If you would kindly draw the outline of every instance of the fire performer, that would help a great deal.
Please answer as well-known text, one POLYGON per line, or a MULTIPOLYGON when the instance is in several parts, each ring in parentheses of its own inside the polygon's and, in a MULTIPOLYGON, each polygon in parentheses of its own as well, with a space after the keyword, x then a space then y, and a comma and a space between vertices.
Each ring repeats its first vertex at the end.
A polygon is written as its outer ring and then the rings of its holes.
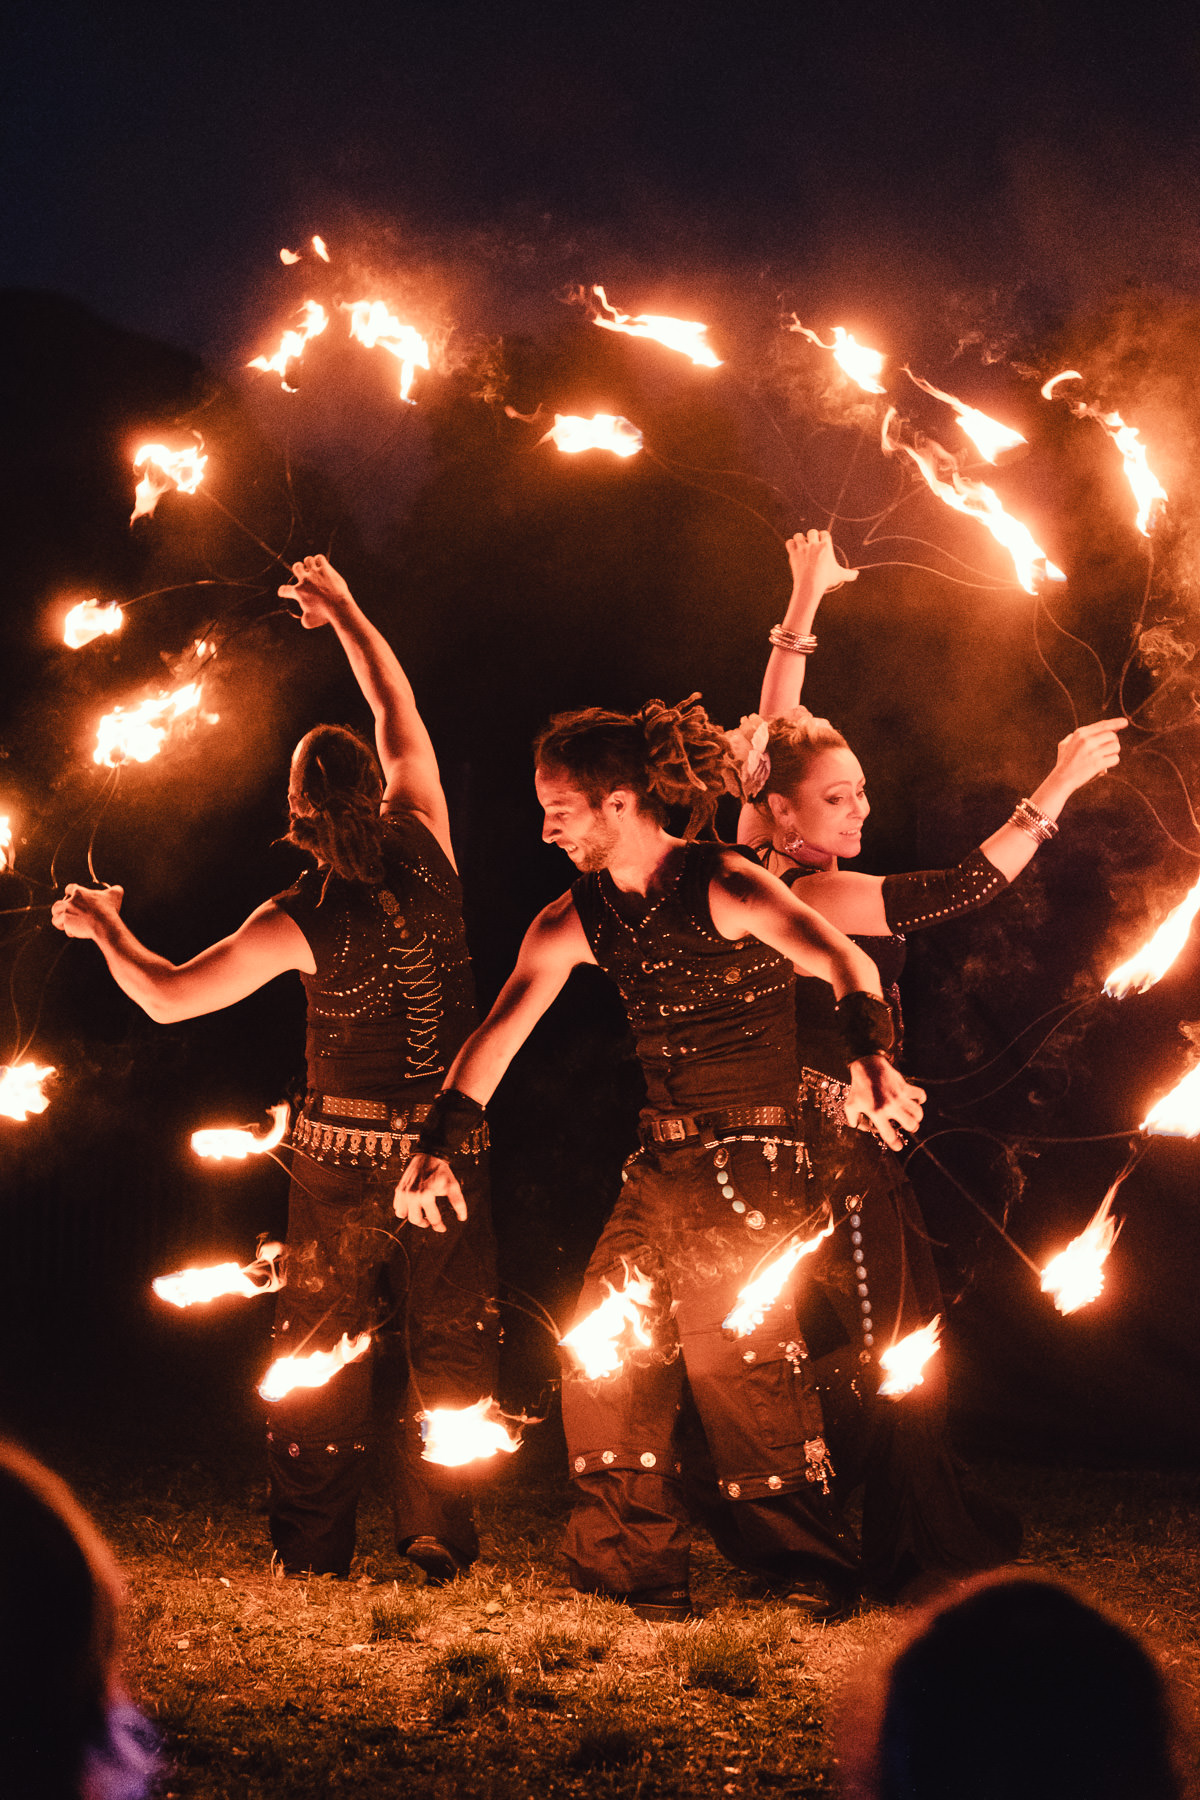
MULTIPOLYGON (((1014 1554, 1020 1534, 1014 1521, 965 1488, 945 1437, 945 1381, 936 1357, 922 1386, 898 1401, 879 1399, 879 1358, 894 1342, 945 1311, 919 1204, 899 1164, 875 1134, 848 1126, 844 1102, 849 1075, 826 988, 802 976, 796 987, 802 1122, 820 1192, 848 1219, 850 1235, 836 1234, 806 1268, 808 1297, 840 1322, 816 1368, 839 1478, 848 1490, 863 1482, 863 1566, 873 1588, 885 1596, 995 1564, 1014 1554)), ((829 533, 810 531, 787 542, 794 589, 784 622, 773 629, 758 716, 731 735, 746 797, 738 835, 757 850, 766 865, 871 956, 893 1011, 898 1052, 902 1035, 899 989, 907 935, 980 907, 1000 893, 1057 832, 1057 820, 1070 794, 1117 763, 1124 718, 1081 727, 1061 741, 1053 770, 1003 825, 954 869, 881 877, 843 870, 839 861, 858 856, 868 806, 862 769, 840 733, 798 706, 817 609, 825 592, 856 574, 837 563, 829 533)))
MULTIPOLYGON (((69 935, 94 939, 119 985, 157 1022, 174 1022, 230 1006, 284 971, 299 971, 307 993, 307 1098, 293 1128, 287 1278, 277 1303, 276 1339, 281 1355, 327 1350, 371 1327, 383 1285, 403 1315, 409 1370, 407 1398, 388 1454, 397 1548, 436 1581, 450 1578, 479 1554, 464 1473, 421 1461, 418 1415, 426 1408, 470 1406, 495 1392, 496 1332, 494 1250, 487 1193, 484 1126, 465 1132, 454 1154, 455 1179, 472 1204, 435 1220, 436 1232, 397 1231, 392 1202, 396 1181, 448 1065, 476 1021, 473 982, 461 915, 461 895, 436 757, 407 678, 388 642, 362 613, 341 576, 319 555, 294 565, 295 581, 278 591, 298 603, 305 628, 332 625, 374 715, 378 762, 365 741, 339 725, 317 725, 298 744, 290 764, 288 840, 312 854, 316 864, 293 887, 261 905, 233 934, 178 967, 145 949, 120 917, 122 889, 69 889, 54 909, 54 922, 69 935)), ((298 1390, 271 1405, 268 1432, 272 1543, 288 1573, 349 1573, 370 1419, 370 1358, 343 1367, 323 1388, 298 1390)))
POLYGON ((871 960, 735 848, 693 840, 724 788, 728 755, 722 735, 693 699, 671 710, 654 701, 633 716, 593 709, 555 717, 536 743, 536 789, 545 814, 544 839, 563 848, 581 877, 530 926, 514 972, 485 1022, 457 1058, 396 1196, 412 1220, 435 1222, 442 1195, 463 1202, 447 1153, 473 1129, 515 1052, 577 966, 596 964, 615 982, 626 1004, 647 1086, 640 1147, 626 1166, 622 1193, 589 1263, 578 1312, 583 1319, 635 1270, 653 1282, 649 1350, 603 1378, 565 1380, 562 1409, 577 1497, 564 1548, 574 1586, 627 1601, 646 1618, 687 1617, 690 1525, 699 1508, 681 1473, 685 1427, 695 1420, 714 1475, 707 1517, 730 1559, 793 1586, 814 1609, 830 1610, 854 1587, 858 1553, 831 1496, 821 1418, 795 1316, 776 1306, 759 1332, 739 1339, 721 1329, 740 1288, 775 1241, 809 1227, 803 1146, 797 1134, 793 964, 832 986, 851 1081, 847 1105, 899 1145, 896 1126, 916 1127, 923 1095, 900 1078, 889 1060, 890 1019, 871 960), (668 808, 682 806, 690 815, 685 839, 667 832, 668 808))

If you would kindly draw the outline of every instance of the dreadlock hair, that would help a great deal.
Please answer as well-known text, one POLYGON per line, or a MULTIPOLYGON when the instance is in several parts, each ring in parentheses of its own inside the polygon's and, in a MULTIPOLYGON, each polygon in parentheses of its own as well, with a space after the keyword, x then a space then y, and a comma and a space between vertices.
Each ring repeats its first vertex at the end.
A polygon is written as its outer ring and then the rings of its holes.
POLYGON ((302 740, 293 764, 289 791, 290 827, 285 840, 312 854, 319 864, 346 879, 377 885, 384 880, 380 808, 384 786, 378 762, 366 741, 348 728, 329 724, 317 726, 302 740))
POLYGON ((810 715, 800 718, 783 715, 769 720, 768 754, 770 761, 770 772, 755 800, 766 810, 767 795, 774 793, 786 798, 806 776, 817 757, 827 750, 849 748, 845 739, 828 720, 810 715))
POLYGON ((686 837, 693 838, 709 825, 726 786, 725 772, 732 761, 723 734, 699 704, 700 694, 693 694, 673 708, 653 699, 632 716, 595 707, 554 715, 534 741, 536 765, 559 771, 583 792, 594 809, 615 789, 626 788, 636 796, 638 807, 665 825, 671 808, 687 808, 686 837))

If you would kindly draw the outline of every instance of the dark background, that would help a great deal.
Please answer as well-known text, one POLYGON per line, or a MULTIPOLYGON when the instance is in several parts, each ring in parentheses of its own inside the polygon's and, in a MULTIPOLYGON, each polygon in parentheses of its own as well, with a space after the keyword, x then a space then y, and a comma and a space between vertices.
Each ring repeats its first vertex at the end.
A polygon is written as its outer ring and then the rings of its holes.
MULTIPOLYGON (((1118 1005, 1097 999, 1099 982, 1195 879, 1194 633, 1199 29, 1152 8, 1120 21, 1031 6, 973 10, 647 5, 634 7, 310 6, 138 10, 113 21, 83 7, 18 7, 0 62, 0 486, 7 574, 0 624, 0 798, 17 822, 22 880, 0 878, 11 1047, 59 1069, 46 1115, 0 1128, 7 1280, 4 1411, 26 1427, 64 1415, 242 1413, 267 1349, 265 1303, 162 1315, 147 1279, 186 1261, 250 1256, 257 1232, 281 1228, 284 1175, 270 1165, 200 1165, 186 1147, 196 1125, 252 1120, 302 1076, 300 984, 283 981, 226 1015, 159 1029, 123 1001, 90 946, 64 943, 44 926, 51 891, 88 871, 126 886, 129 920, 156 950, 181 959, 233 926, 298 867, 280 836, 289 748, 316 718, 367 719, 332 642, 272 613, 277 571, 209 495, 285 556, 328 550, 409 667, 438 748, 454 817, 482 998, 491 1000, 531 915, 571 873, 539 840, 527 744, 548 711, 703 691, 712 716, 730 724, 755 704, 767 631, 787 597, 784 534, 829 521, 848 561, 886 565, 827 602, 805 698, 842 726, 866 766, 874 808, 865 868, 942 867, 976 844, 1045 773, 1064 731, 1111 708, 1142 606, 1159 635, 1131 662, 1121 704, 1138 709, 1122 772, 1073 801, 1056 844, 988 911, 912 944, 909 1067, 932 1084, 926 1138, 945 1168, 1040 1262, 1083 1226, 1126 1157, 1124 1134, 1187 1066, 1198 969, 1193 951, 1152 994, 1118 1005), (780 324, 793 311, 822 331, 839 322, 889 352, 889 390, 907 417, 958 447, 950 415, 898 373, 902 362, 1026 432, 1029 455, 988 478, 1071 579, 1039 612, 985 534, 916 491, 869 543, 872 522, 909 484, 876 445, 880 411, 780 324), (89 756, 98 714, 163 679, 214 617, 219 648, 205 691, 218 720, 106 789, 89 756), (310 350, 293 396, 243 365, 274 345, 301 299, 383 297, 430 335, 435 365, 401 407, 392 360, 348 344, 337 324, 310 350), (1039 400, 1038 382, 1064 365, 1085 371, 1087 395, 1138 423, 1172 499, 1148 560, 1114 449, 1099 429, 1039 400), (722 370, 591 328, 569 290, 595 280, 619 306, 707 320, 722 370), (129 528, 134 443, 193 430, 211 456, 205 488, 129 528), (625 413, 646 432, 648 456, 563 458, 505 409, 625 413), (136 602, 123 636, 71 653, 59 641, 66 604, 90 594, 136 602), (279 265, 319 230, 334 260, 279 265)), ((1154 1141, 1121 1193, 1128 1217, 1099 1303, 1062 1321, 1027 1270, 927 1156, 912 1164, 945 1265, 962 1424, 982 1444, 1043 1453, 1188 1461, 1200 1447, 1192 1300, 1200 1270, 1194 1146, 1154 1141)), ((637 1097, 619 1017, 601 981, 579 977, 521 1056, 494 1105, 498 1210, 506 1278, 562 1315, 611 1196, 637 1097)), ((532 1404, 553 1366, 548 1337, 510 1308, 506 1400, 532 1404)))

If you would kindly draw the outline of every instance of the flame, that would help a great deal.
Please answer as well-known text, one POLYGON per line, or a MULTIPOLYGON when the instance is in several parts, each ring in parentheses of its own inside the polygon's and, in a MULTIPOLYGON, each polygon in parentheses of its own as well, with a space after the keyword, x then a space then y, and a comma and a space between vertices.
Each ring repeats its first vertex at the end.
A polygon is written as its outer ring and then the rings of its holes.
POLYGON ((933 440, 923 440, 914 448, 892 434, 891 427, 897 416, 895 407, 889 407, 882 425, 882 446, 885 454, 905 453, 916 465, 932 491, 948 506, 978 520, 1011 555, 1018 581, 1027 593, 1036 593, 1036 576, 1058 581, 1067 579, 1035 542, 1027 527, 1005 512, 996 493, 985 484, 960 474, 952 456, 933 440))
POLYGON ((41 1091, 42 1083, 57 1072, 54 1067, 38 1067, 29 1062, 13 1066, 0 1066, 0 1115, 24 1123, 30 1113, 43 1113, 49 1105, 49 1098, 41 1091))
POLYGON ((1050 1261, 1042 1272, 1041 1292, 1053 1294, 1056 1307, 1064 1316, 1095 1300, 1102 1291, 1104 1279, 1103 1269, 1123 1222, 1111 1218, 1111 1208, 1123 1175, 1111 1186, 1097 1211, 1082 1233, 1070 1241, 1067 1247, 1050 1261))
POLYGON ((284 391, 295 392, 286 378, 290 364, 300 359, 309 341, 323 333, 329 324, 329 318, 323 306, 313 300, 306 300, 300 309, 302 323, 299 329, 289 329, 284 332, 279 348, 273 357, 259 356, 249 361, 248 367, 279 374, 284 391))
POLYGON ((901 1397, 924 1382, 924 1369, 929 1360, 939 1347, 941 1318, 939 1313, 929 1324, 914 1331, 880 1354, 879 1363, 886 1372, 887 1378, 878 1390, 880 1396, 901 1397))
POLYGON ((301 259, 301 254, 290 250, 286 248, 281 248, 279 252, 280 261, 286 266, 291 266, 297 264, 301 259))
POLYGON ((99 724, 93 760, 98 764, 116 767, 128 761, 145 763, 160 753, 172 725, 188 716, 204 718, 207 723, 217 723, 217 714, 200 714, 201 686, 194 681, 166 695, 145 700, 138 706, 129 710, 119 706, 103 716, 99 724))
POLYGON ((122 629, 125 617, 119 604, 113 601, 103 605, 95 598, 81 601, 67 613, 64 626, 64 643, 72 649, 81 648, 103 635, 113 635, 122 629))
POLYGON ((152 515, 159 500, 173 488, 188 494, 195 493, 202 479, 208 458, 202 452, 202 441, 198 439, 193 447, 174 452, 160 444, 143 444, 133 457, 133 468, 146 470, 135 489, 135 506, 130 520, 131 524, 140 516, 152 515))
MULTIPOLYGON (((1067 405, 1076 418, 1093 418, 1114 442, 1123 460, 1124 471, 1137 505, 1136 525, 1139 532, 1148 537, 1159 510, 1169 499, 1168 493, 1148 466, 1146 447, 1140 440, 1138 428, 1127 425, 1116 411, 1106 412, 1084 401, 1068 400, 1067 405)), ((1040 390, 1046 399, 1052 399, 1055 384, 1067 379, 1083 379, 1078 371, 1067 370, 1049 379, 1040 390)))
POLYGON ((554 427, 538 442, 553 441, 560 451, 573 454, 592 449, 605 449, 624 459, 643 449, 643 433, 624 417, 598 412, 590 420, 577 416, 555 415, 554 427))
POLYGON ((1165 975, 1186 943, 1194 919, 1200 908, 1200 879, 1181 902, 1171 911, 1147 943, 1132 957, 1112 971, 1105 980, 1104 992, 1111 997, 1125 998, 1129 993, 1144 993, 1165 975))
POLYGON ((988 462, 994 464, 998 455, 1028 441, 1020 433, 1003 425, 986 414, 962 402, 957 398, 919 377, 906 367, 905 371, 913 382, 925 392, 954 408, 960 427, 975 445, 982 457, 988 462))
POLYGON ((494 1399, 490 1395, 471 1406, 460 1408, 434 1408, 420 1414, 420 1429, 423 1442, 422 1459, 446 1467, 459 1467, 471 1462, 490 1458, 499 1453, 512 1453, 520 1447, 520 1437, 511 1433, 505 1418, 494 1399))
POLYGON ((245 1160, 248 1156, 265 1154, 278 1146, 286 1131, 289 1114, 288 1103, 282 1102, 272 1107, 273 1123, 266 1135, 259 1136, 248 1129, 236 1128, 214 1128, 198 1130, 191 1135, 191 1147, 196 1154, 207 1158, 245 1160))
POLYGON ((832 352, 835 360, 847 375, 866 392, 882 396, 887 390, 878 382, 886 360, 883 354, 865 346, 859 345, 852 335, 839 326, 833 327, 834 341, 832 345, 825 344, 816 332, 802 325, 794 313, 788 330, 803 335, 818 347, 832 352))
POLYGON ((13 860, 13 831, 10 815, 0 815, 0 873, 12 868, 13 860))
POLYGON ((789 1245, 739 1292, 737 1303, 723 1321, 722 1329, 743 1337, 758 1328, 770 1307, 778 1297, 790 1275, 801 1259, 812 1253, 834 1231, 836 1222, 831 1215, 825 1228, 810 1239, 789 1245))
POLYGON ((1067 380, 1083 380, 1080 372, 1073 370, 1065 370, 1052 377, 1043 384, 1040 391, 1043 397, 1047 400, 1053 399, 1053 389, 1060 383, 1067 380))
POLYGON ((372 1334, 364 1332, 352 1339, 346 1333, 332 1350, 293 1354, 275 1360, 258 1388, 260 1396, 269 1401, 278 1401, 297 1388, 318 1388, 324 1386, 340 1369, 362 1357, 371 1346, 372 1334))
POLYGON ((1200 1065, 1196 1065, 1178 1082, 1176 1086, 1154 1104, 1141 1128, 1152 1135, 1167 1135, 1194 1137, 1200 1130, 1200 1065))
POLYGON ((709 345, 702 340, 708 328, 705 324, 659 315, 640 314, 631 316, 615 309, 608 300, 603 287, 597 285, 591 290, 611 316, 594 316, 593 323, 603 328, 635 337, 647 338, 689 357, 693 364, 715 368, 723 365, 709 345))
POLYGON ((417 368, 430 369, 428 344, 413 327, 398 320, 383 301, 362 300, 351 304, 341 302, 341 309, 351 313, 350 333, 368 348, 381 347, 397 358, 401 364, 400 398, 411 404, 410 391, 417 368))
POLYGON ((326 245, 322 237, 318 235, 314 235, 311 240, 312 246, 315 252, 324 262, 329 263, 331 259, 326 245))
POLYGON ((623 1286, 619 1291, 605 1279, 609 1292, 603 1301, 559 1342, 576 1357, 587 1379, 597 1379, 614 1373, 621 1367, 624 1350, 636 1344, 649 1349, 653 1343, 645 1324, 643 1311, 653 1304, 652 1282, 636 1266, 627 1272, 623 1286))
POLYGON ((216 1298, 234 1295, 249 1297, 278 1291, 285 1283, 279 1264, 285 1248, 281 1243, 264 1243, 256 1260, 243 1267, 231 1262, 200 1268, 189 1268, 174 1274, 156 1278, 152 1283, 154 1293, 160 1298, 182 1309, 197 1303, 207 1303, 216 1298))

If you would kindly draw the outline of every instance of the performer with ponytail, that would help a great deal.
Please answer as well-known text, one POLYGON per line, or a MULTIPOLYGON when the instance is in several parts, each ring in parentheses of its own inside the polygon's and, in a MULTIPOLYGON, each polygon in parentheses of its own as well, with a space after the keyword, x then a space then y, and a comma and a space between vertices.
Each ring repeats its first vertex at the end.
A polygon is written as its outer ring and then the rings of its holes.
MULTIPOLYGON (((395 1185, 448 1066, 476 1021, 473 982, 461 916, 461 895, 436 757, 406 676, 389 644, 359 609, 342 577, 319 555, 294 565, 296 580, 278 591, 298 603, 305 628, 332 625, 374 716, 377 756, 354 732, 322 724, 303 737, 291 760, 288 839, 316 861, 292 888, 261 905, 234 933, 179 967, 145 949, 119 916, 123 890, 68 887, 53 919, 70 936, 93 938, 120 986, 157 1022, 186 1019, 231 1005, 286 970, 300 972, 307 993, 307 1098, 293 1125, 287 1280, 276 1305, 277 1354, 325 1350, 374 1325, 384 1276, 389 1312, 401 1312, 409 1366, 408 1393, 389 1451, 396 1546, 434 1580, 446 1580, 476 1559, 478 1542, 463 1474, 422 1461, 418 1415, 434 1407, 466 1407, 495 1392, 496 1331, 494 1252, 487 1195, 484 1126, 465 1131, 453 1154, 456 1179, 472 1204, 433 1220, 435 1232, 399 1231, 391 1202, 395 1185)), ((370 1421, 370 1367, 366 1357, 340 1370, 322 1389, 297 1391, 272 1405, 268 1426, 272 1541, 288 1573, 349 1573, 370 1421)))
MULTIPOLYGON (((1016 1554, 1018 1524, 963 1485, 945 1433, 945 1383, 939 1358, 927 1368, 924 1384, 898 1401, 878 1398, 880 1353, 944 1309, 919 1205, 899 1163, 874 1133, 852 1129, 843 1104, 849 1078, 829 989, 801 975, 796 987, 796 1017, 801 1077, 801 1115, 818 1191, 849 1220, 850 1234, 837 1234, 804 1268, 804 1293, 840 1318, 840 1330, 816 1369, 840 1481, 847 1491, 863 1482, 863 1562, 870 1587, 885 1599, 996 1564, 1016 1554)), ((1075 730, 1059 744, 1054 769, 1003 825, 954 868, 882 877, 844 870, 841 861, 858 856, 868 805, 862 768, 839 731, 798 705, 809 655, 817 649, 812 627, 823 594, 858 573, 838 564, 828 531, 811 531, 787 541, 794 590, 783 623, 773 628, 759 707, 729 738, 744 802, 738 834, 772 871, 871 957, 892 1010, 898 1056, 902 1037, 899 985, 907 934, 978 908, 999 895, 1058 830, 1056 822, 1070 794, 1118 762, 1123 718, 1105 720, 1075 730)))
POLYGON ((536 742, 536 788, 545 816, 543 838, 562 847, 581 877, 529 927, 516 968, 483 1026, 464 1045, 401 1180, 396 1204, 414 1223, 437 1225, 444 1196, 462 1213, 466 1203, 449 1158, 472 1130, 516 1051, 578 965, 597 964, 617 985, 627 1009, 647 1087, 640 1147, 626 1167, 622 1192, 588 1267, 578 1312, 584 1320, 612 1289, 649 1281, 653 1296, 637 1310, 651 1340, 608 1376, 566 1375, 562 1408, 577 1499, 564 1546, 574 1586, 628 1601, 644 1618, 686 1618, 691 1522, 701 1516, 729 1558, 782 1584, 814 1615, 830 1616, 856 1588, 857 1550, 838 1513, 805 1342, 786 1300, 768 1309, 758 1328, 739 1338, 722 1326, 742 1287, 772 1251, 829 1223, 809 1202, 804 1147, 797 1129, 793 965, 831 986, 850 1081, 847 1105, 898 1146, 896 1127, 915 1128, 922 1098, 889 1063, 890 1019, 871 960, 736 848, 695 841, 725 789, 730 764, 723 736, 692 697, 674 709, 653 701, 633 716, 595 709, 556 716, 536 742), (674 809, 687 815, 682 837, 666 829, 674 809))

